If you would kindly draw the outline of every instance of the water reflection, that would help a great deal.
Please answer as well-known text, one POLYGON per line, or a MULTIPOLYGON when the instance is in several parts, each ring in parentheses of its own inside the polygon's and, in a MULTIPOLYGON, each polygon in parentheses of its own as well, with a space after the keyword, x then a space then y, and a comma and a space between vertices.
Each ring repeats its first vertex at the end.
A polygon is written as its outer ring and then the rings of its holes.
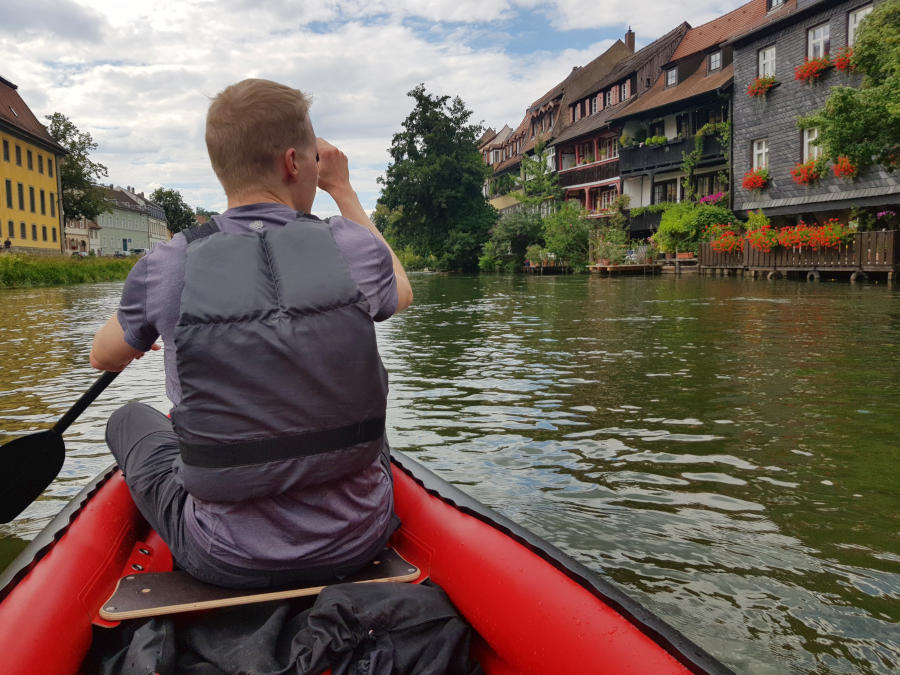
MULTIPOLYGON (((462 488, 607 575, 739 672, 893 672, 900 657, 897 633, 900 562, 897 540, 896 420, 900 418, 900 317, 895 290, 841 285, 751 282, 729 279, 637 279, 413 276, 416 306, 377 328, 382 352, 391 377, 390 441, 462 488)), ((0 354, 6 367, 0 378, 0 415, 6 435, 47 426, 94 380, 85 358, 90 336, 114 308, 121 285, 109 284, 58 290, 5 292, 0 308, 0 354)), ((158 353, 128 369, 67 434, 68 459, 60 480, 15 523, 0 530, 4 561, 110 459, 101 440, 104 419, 124 399, 135 397, 167 410, 158 353)))

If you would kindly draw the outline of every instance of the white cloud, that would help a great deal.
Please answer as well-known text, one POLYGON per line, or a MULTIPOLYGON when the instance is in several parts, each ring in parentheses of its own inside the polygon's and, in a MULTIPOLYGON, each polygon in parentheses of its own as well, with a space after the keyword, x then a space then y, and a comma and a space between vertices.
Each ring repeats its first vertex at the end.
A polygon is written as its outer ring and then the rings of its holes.
MULTIPOLYGON (((354 183, 369 209, 380 191, 375 181, 387 165, 389 142, 412 106, 406 93, 422 81, 430 93, 459 95, 478 119, 493 127, 518 124, 528 104, 558 82, 576 65, 587 63, 621 35, 626 13, 664 24, 647 42, 679 22, 659 0, 639 0, 639 13, 631 6, 604 8, 584 0, 557 0, 553 4, 527 0, 338 0, 309 0, 300 7, 287 0, 209 0, 124 3, 119 0, 86 0, 79 6, 70 1, 61 5, 73 28, 89 26, 90 40, 84 41, 64 32, 0 32, 0 53, 4 53, 1 75, 19 84, 22 96, 40 118, 54 111, 64 112, 80 128, 91 133, 100 146, 96 159, 109 167, 109 181, 148 192, 160 185, 178 188, 190 204, 223 209, 225 199, 209 165, 202 136, 208 99, 227 85, 246 77, 267 77, 313 93, 312 119, 318 133, 341 146, 350 157, 354 183), (598 29, 595 43, 582 48, 520 54, 505 52, 503 40, 485 39, 507 31, 512 13, 527 7, 545 13, 555 27, 616 26, 606 34, 598 29)), ((328 208, 328 199, 319 199, 316 207, 328 208)), ((690 0, 699 10, 708 6, 690 0)))

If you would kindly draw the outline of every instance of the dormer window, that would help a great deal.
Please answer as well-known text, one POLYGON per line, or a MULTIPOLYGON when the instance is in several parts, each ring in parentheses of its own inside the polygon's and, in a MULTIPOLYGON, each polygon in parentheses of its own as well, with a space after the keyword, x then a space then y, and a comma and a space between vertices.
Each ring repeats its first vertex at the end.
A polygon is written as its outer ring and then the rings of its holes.
POLYGON ((784 4, 786 0, 768 0, 768 10, 770 11, 776 9, 784 4))
POLYGON ((666 71, 666 87, 669 87, 677 85, 678 79, 677 67, 673 67, 666 71))
POLYGON ((710 54, 709 57, 709 71, 711 72, 716 71, 721 69, 722 65, 722 54, 721 50, 710 54))

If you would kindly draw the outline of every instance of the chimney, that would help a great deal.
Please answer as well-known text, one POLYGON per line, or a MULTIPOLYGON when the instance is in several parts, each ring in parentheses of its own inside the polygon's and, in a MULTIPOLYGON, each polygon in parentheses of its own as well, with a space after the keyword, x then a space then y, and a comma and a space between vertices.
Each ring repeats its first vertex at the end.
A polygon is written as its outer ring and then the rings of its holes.
POLYGON ((633 53, 635 50, 635 34, 629 25, 628 30, 625 35, 625 39, 624 42, 626 47, 633 53))

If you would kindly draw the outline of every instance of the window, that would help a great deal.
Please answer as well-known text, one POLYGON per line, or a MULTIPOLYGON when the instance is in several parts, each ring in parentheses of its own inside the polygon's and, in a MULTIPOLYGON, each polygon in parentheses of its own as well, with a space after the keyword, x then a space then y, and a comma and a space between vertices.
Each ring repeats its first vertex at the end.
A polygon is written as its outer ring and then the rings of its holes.
POLYGON ((752 142, 752 169, 768 168, 768 139, 759 139, 752 142))
POLYGON ((590 98, 591 102, 591 114, 593 114, 597 112, 597 96, 590 98))
POLYGON ((32 238, 33 242, 38 240, 37 232, 37 228, 36 224, 32 224, 31 226, 32 232, 32 238))
POLYGON ((696 176, 693 182, 695 188, 696 196, 699 198, 707 197, 718 192, 725 192, 726 189, 720 182, 716 173, 708 173, 702 175, 696 176))
POLYGON ((623 101, 627 98, 627 94, 626 83, 622 83, 619 85, 619 101, 623 101))
POLYGON ((610 89, 611 90, 606 90, 604 94, 605 102, 605 106, 607 107, 611 105, 612 105, 612 90, 610 89))
POLYGON ((654 184, 654 203, 675 202, 677 201, 677 180, 670 180, 654 184))
POLYGON ((15 157, 16 163, 18 166, 22 166, 22 157, 21 148, 19 145, 15 145, 15 157))
POLYGON ((673 86, 678 83, 678 77, 677 68, 672 68, 666 71, 666 87, 673 86))
POLYGON ((34 187, 29 186, 29 199, 30 211, 35 214, 36 210, 35 193, 34 187))
POLYGON ((53 177, 53 159, 48 157, 47 161, 48 175, 49 177, 53 177))
POLYGON ((27 161, 27 169, 30 170, 34 170, 33 157, 32 151, 27 149, 26 153, 27 161))
POLYGON ((42 188, 40 191, 40 209, 42 215, 46 215, 45 191, 42 188))
POLYGON ((853 45, 855 42, 856 33, 863 18, 873 11, 873 6, 870 4, 853 11, 848 14, 848 45, 853 45))
POLYGON ((24 187, 22 183, 18 183, 17 186, 18 200, 18 204, 19 210, 25 211, 24 191, 24 187))
POLYGON ((55 201, 54 194, 53 192, 49 193, 49 197, 51 217, 56 217, 55 201))
POLYGON ((38 172, 42 174, 44 173, 44 160, 43 155, 39 154, 37 155, 38 163, 38 172))
POLYGON ((10 220, 9 222, 8 220, 8 237, 10 238, 14 238, 15 236, 15 230, 14 221, 10 220))
POLYGON ((10 161, 9 142, 5 138, 2 142, 3 156, 3 160, 8 162, 10 161))
POLYGON ((785 1, 786 0, 769 0, 768 7, 770 11, 779 7, 783 5, 785 1))
POLYGON ((649 126, 648 137, 660 136, 665 136, 665 121, 663 120, 653 121, 649 126))
POLYGON ((775 77, 776 51, 776 47, 773 45, 759 50, 758 55, 758 77, 775 77))
POLYGON ((42 240, 47 242, 48 238, 47 228, 45 225, 43 226, 42 227, 42 240))
POLYGON ((709 55, 709 71, 715 71, 721 69, 722 65, 722 54, 721 50, 709 55))
POLYGON ((807 59, 814 59, 821 58, 829 53, 830 47, 830 35, 829 24, 825 23, 808 30, 807 51, 807 59))
POLYGON ((20 224, 20 236, 23 240, 27 238, 26 229, 26 224, 22 221, 20 224))
POLYGON ((52 240, 53 242, 57 242, 57 231, 55 227, 51 227, 52 240))
POLYGON ((817 159, 822 155, 823 150, 821 146, 815 143, 818 138, 818 129, 813 128, 803 130, 803 162, 806 162, 817 159))
POLYGON ((12 210, 13 206, 12 183, 9 179, 5 180, 6 202, 6 207, 12 210))

